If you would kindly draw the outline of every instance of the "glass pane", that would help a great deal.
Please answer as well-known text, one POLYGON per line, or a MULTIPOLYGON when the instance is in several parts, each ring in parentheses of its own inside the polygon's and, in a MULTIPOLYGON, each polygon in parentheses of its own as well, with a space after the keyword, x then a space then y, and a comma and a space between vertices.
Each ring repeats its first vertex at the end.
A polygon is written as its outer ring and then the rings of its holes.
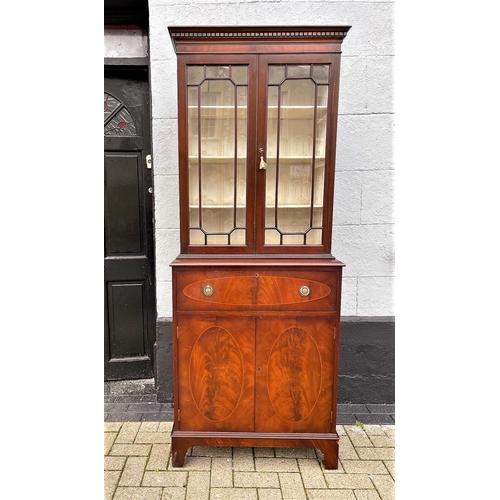
MULTIPOLYGON (((287 194, 286 203, 290 204, 304 205, 311 206, 312 184, 311 176, 312 172, 311 165, 303 164, 296 165, 290 165, 289 170, 289 191, 287 194)), ((280 189, 280 193, 286 190, 280 189)))
POLYGON ((271 229, 265 231, 265 244, 272 245, 277 245, 281 244, 279 231, 271 229))
POLYGON ((237 172, 236 195, 236 203, 237 207, 242 208, 242 215, 243 221, 239 225, 244 228, 245 224, 244 217, 245 212, 244 208, 246 207, 246 160, 238 160, 237 172))
POLYGON ((267 206, 268 210, 266 210, 266 220, 265 218, 266 227, 270 229, 274 227, 275 225, 275 218, 276 208, 273 206, 267 206))
POLYGON ((269 158, 268 156, 267 162, 268 166, 266 172, 266 225, 269 226, 269 225, 274 226, 274 223, 268 223, 267 219, 274 211, 276 203, 276 158, 269 158))
POLYGON ((188 70, 188 79, 192 82, 204 75, 198 85, 190 83, 188 87, 188 108, 189 202, 190 244, 215 245, 244 244, 246 240, 246 222, 247 120, 248 90, 246 85, 235 85, 229 75, 241 82, 246 82, 248 78, 246 66, 191 66, 188 70))
POLYGON ((269 69, 269 84, 281 84, 285 78, 285 66, 270 66, 269 69))
POLYGON ((208 235, 207 236, 207 245, 228 245, 228 236, 226 235, 214 235, 210 234, 208 235))
POLYGON ((316 83, 328 83, 329 81, 329 65, 313 65, 312 68, 312 76, 316 83))
POLYGON ((269 78, 268 95, 267 152, 265 226, 265 244, 288 245, 321 244, 325 171, 325 164, 328 87, 324 82, 328 81, 329 65, 287 65, 285 69, 286 79, 279 83, 278 70, 283 67, 269 66, 269 78), (318 85, 311 76, 323 83, 318 85))
POLYGON ((299 80, 286 80, 281 86, 282 90, 281 92, 282 100, 281 104, 284 105, 297 107, 298 106, 314 106, 315 102, 315 85, 313 81, 309 79, 301 79, 299 80))
POLYGON ((278 228, 284 233, 298 233, 296 232, 304 233, 310 226, 310 208, 297 205, 292 207, 288 206, 278 206, 278 228))
POLYGON ((281 155, 296 157, 312 157, 312 140, 314 132, 314 95, 315 87, 314 83, 310 80, 299 81, 300 84, 293 80, 287 80, 282 86, 282 94, 286 94, 291 101, 299 104, 292 104, 288 106, 283 106, 281 114, 280 131, 280 147, 281 155), (310 103, 308 106, 302 103, 310 103))
POLYGON ((317 104, 316 127, 316 142, 315 149, 316 147, 315 155, 317 159, 324 159, 326 152, 326 135, 327 113, 327 106, 326 108, 327 96, 322 95, 322 90, 325 86, 319 86, 318 89, 317 104), (321 104, 325 101, 325 105, 321 104))
POLYGON ((204 77, 204 67, 202 66, 190 66, 187 68, 187 72, 188 78, 187 77, 188 84, 200 84, 204 77))
POLYGON ((278 103, 279 87, 275 86, 272 86, 268 87, 268 107, 273 108, 274 113, 271 113, 275 116, 277 115, 276 114, 278 103))
POLYGON ((317 88, 317 106, 321 107, 321 114, 322 116, 326 116, 326 109, 328 98, 328 86, 324 85, 318 85, 317 88))
POLYGON ((189 226, 191 227, 195 227, 199 226, 199 210, 198 206, 190 203, 189 212, 189 226))
POLYGON ((247 87, 245 86, 238 86, 237 88, 236 86, 237 92, 237 105, 239 108, 239 116, 244 115, 242 116, 246 117, 246 114, 248 98, 247 87))
POLYGON ((293 78, 300 77, 305 78, 310 77, 310 73, 311 69, 310 65, 287 65, 287 77, 289 78, 293 78))
POLYGON ((245 243, 245 231, 243 230, 235 230, 230 236, 230 243, 231 245, 240 244, 240 245, 245 243))
POLYGON ((229 66, 206 66, 206 77, 209 78, 229 78, 230 74, 230 71, 229 66))
MULTIPOLYGON (((199 178, 200 170, 198 160, 190 158, 188 165, 189 189, 189 205, 199 211, 200 201, 200 186, 201 186, 199 178)), ((199 224, 194 224, 195 221, 192 221, 191 226, 199 224)))
MULTIPOLYGON (((320 161, 317 160, 315 165, 314 182, 313 190, 314 192, 314 208, 320 208, 323 206, 324 188, 324 183, 325 165, 324 160, 320 161)), ((321 222, 320 222, 314 225, 321 225, 321 222)), ((318 212, 322 215, 322 210, 318 212)))
POLYGON ((306 244, 314 244, 318 245, 322 243, 321 241, 322 235, 322 230, 320 229, 313 229, 307 233, 306 238, 306 244))
POLYGON ((191 229, 190 232, 190 244, 197 245, 201 245, 205 244, 204 239, 204 234, 201 230, 197 229, 191 229))
POLYGON ((321 227, 322 225, 322 220, 323 212, 322 207, 316 207, 314 208, 313 217, 313 227, 321 227))
POLYGON ((198 86, 193 88, 188 88, 187 98, 188 110, 188 153, 190 161, 193 158, 197 160, 198 156, 198 130, 199 118, 198 95, 198 86))
POLYGON ((232 66, 231 71, 231 77, 234 83, 238 85, 239 84, 247 85, 247 75, 248 71, 246 66, 232 66))
POLYGON ((286 244, 299 245, 304 243, 304 236, 300 235, 284 235, 283 238, 283 244, 286 245, 286 244))

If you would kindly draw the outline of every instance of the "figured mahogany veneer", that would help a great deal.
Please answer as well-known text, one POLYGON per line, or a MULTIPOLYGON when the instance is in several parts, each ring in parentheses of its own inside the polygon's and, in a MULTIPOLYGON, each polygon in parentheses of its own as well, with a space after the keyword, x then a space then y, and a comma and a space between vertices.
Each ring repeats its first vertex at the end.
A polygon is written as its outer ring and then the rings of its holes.
POLYGON ((213 258, 185 259, 181 255, 172 263, 175 313, 174 361, 175 377, 175 418, 172 440, 174 466, 182 466, 187 449, 194 445, 241 446, 313 446, 324 451, 326 468, 337 468, 338 438, 335 428, 339 334, 340 294, 342 263, 332 258, 276 259, 271 271, 262 258, 241 259, 236 262, 213 258), (309 295, 301 296, 298 289, 305 285, 311 289, 309 295), (207 284, 213 287, 213 293, 206 297, 202 291, 207 284))
POLYGON ((289 306, 294 305, 306 310, 312 310, 333 309, 336 304, 336 286, 337 274, 327 274, 320 272, 311 273, 289 271, 282 273, 267 270, 262 272, 221 271, 183 272, 178 275, 177 305, 180 310, 189 310, 198 309, 209 310, 215 307, 219 309, 230 310, 239 305, 248 309, 272 308, 285 309, 289 306), (308 287, 310 293, 306 296, 301 295, 299 291, 303 286, 308 287), (205 285, 213 288, 213 294, 208 296, 204 294, 205 285))

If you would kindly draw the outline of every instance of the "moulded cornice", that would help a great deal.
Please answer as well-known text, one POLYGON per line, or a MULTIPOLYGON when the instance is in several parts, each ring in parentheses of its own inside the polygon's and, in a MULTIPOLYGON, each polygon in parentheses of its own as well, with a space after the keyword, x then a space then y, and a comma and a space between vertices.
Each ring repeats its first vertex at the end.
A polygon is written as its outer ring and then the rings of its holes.
POLYGON ((345 37, 351 26, 307 26, 303 27, 297 26, 244 26, 221 28, 223 27, 170 27, 169 30, 173 39, 198 39, 202 40, 231 39, 261 39, 270 38, 274 39, 278 38, 293 39, 329 39, 333 38, 342 39, 345 37))

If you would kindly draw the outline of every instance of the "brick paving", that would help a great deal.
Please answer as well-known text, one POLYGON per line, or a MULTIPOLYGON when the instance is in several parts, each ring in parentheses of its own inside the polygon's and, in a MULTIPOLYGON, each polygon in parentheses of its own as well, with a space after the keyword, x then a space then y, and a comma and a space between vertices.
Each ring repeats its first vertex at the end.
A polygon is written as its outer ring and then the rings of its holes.
POLYGON ((336 426, 340 436, 339 469, 332 471, 323 469, 321 451, 313 449, 264 448, 240 448, 194 447, 189 450, 184 468, 172 468, 170 436, 172 422, 108 422, 104 423, 104 500, 321 500, 393 500, 395 483, 394 451, 395 425, 375 424, 342 425, 336 426))
POLYGON ((395 496, 395 405, 361 404, 338 404, 337 430, 340 436, 338 471, 324 470, 321 451, 313 449, 205 447, 194 447, 189 450, 184 468, 174 468, 171 464, 171 432, 173 417, 172 404, 157 402, 153 379, 133 381, 106 382, 104 400, 104 500, 336 500, 393 500, 395 496))

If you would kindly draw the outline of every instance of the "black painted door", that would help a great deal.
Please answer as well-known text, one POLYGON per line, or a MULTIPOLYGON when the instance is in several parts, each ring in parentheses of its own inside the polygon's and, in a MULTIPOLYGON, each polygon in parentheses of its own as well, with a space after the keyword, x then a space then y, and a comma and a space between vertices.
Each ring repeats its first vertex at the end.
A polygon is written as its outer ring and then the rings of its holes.
POLYGON ((148 160, 150 153, 149 93, 147 71, 135 70, 105 70, 104 115, 104 177, 105 183, 104 206, 104 222, 105 325, 104 368, 105 380, 116 380, 153 377, 153 351, 156 318, 154 282, 154 264, 152 206, 152 174, 148 160))

